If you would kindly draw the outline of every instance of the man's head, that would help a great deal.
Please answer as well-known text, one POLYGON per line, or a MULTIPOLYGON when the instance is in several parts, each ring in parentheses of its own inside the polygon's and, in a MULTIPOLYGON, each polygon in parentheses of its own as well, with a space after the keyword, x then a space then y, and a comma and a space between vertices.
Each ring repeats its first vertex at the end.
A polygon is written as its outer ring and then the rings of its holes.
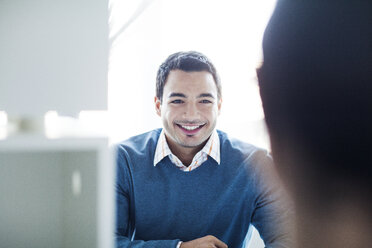
MULTIPOLYGON (((334 1, 301 1, 279 0, 277 6, 265 32, 263 44, 264 60, 262 68, 258 70, 261 94, 266 120, 271 138, 273 154, 281 174, 298 201, 316 201, 323 207, 327 204, 334 204, 347 195, 359 195, 359 200, 371 190, 372 158, 372 44, 371 1, 358 0, 348 1, 344 0, 334 1)), ((371 203, 371 199, 367 197, 365 201, 371 203)))
POLYGON ((221 89, 219 80, 215 69, 212 63, 203 54, 196 52, 180 52, 169 56, 165 62, 160 66, 157 77, 156 90, 155 105, 157 113, 162 119, 164 129, 168 143, 173 152, 176 150, 191 148, 195 150, 201 149, 208 139, 215 128, 221 105, 221 89))
POLYGON ((218 97, 221 98, 221 86, 219 77, 215 68, 211 61, 204 55, 198 52, 194 51, 187 52, 178 52, 171 55, 162 63, 158 70, 156 80, 156 97, 160 100, 162 100, 164 87, 168 77, 170 71, 175 70, 179 70, 187 72, 191 72, 204 71, 209 72, 212 76, 214 80, 217 89, 218 97))

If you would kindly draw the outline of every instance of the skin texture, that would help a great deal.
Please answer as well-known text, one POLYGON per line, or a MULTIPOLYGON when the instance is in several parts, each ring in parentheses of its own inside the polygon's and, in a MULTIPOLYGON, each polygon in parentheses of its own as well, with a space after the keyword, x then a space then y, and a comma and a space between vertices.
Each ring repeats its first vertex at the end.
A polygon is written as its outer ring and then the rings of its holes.
POLYGON ((211 235, 209 235, 204 237, 187 242, 183 242, 180 247, 181 248, 227 248, 228 246, 224 243, 215 237, 211 235))
POLYGON ((206 71, 192 72, 187 72, 180 70, 172 70, 168 76, 164 89, 162 101, 155 96, 155 106, 157 114, 161 117, 167 141, 172 153, 176 155, 183 163, 186 167, 190 164, 195 154, 202 149, 215 128, 220 110, 222 101, 217 97, 217 89, 212 74, 206 71), (198 127, 193 130, 186 130, 194 127, 198 127))

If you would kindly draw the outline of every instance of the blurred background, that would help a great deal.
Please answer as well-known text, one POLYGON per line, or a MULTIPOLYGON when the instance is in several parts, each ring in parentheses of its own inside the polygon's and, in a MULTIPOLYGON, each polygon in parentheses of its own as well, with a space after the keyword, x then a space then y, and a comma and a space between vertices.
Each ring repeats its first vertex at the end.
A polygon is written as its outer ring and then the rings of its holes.
POLYGON ((173 52, 194 50, 202 52, 210 58, 215 65, 221 78, 223 101, 222 110, 217 127, 232 135, 265 148, 269 147, 262 108, 257 83, 255 70, 262 60, 261 43, 263 32, 276 2, 272 0, 263 1, 225 0, 145 0, 140 3, 131 1, 110 0, 110 39, 111 45, 109 61, 108 109, 107 113, 101 113, 102 118, 93 120, 96 113, 82 112, 80 117, 83 122, 106 126, 112 142, 116 142, 138 133, 142 133, 157 127, 161 127, 160 118, 155 114, 153 100, 155 93, 155 80, 158 67, 173 52), (107 120, 104 124, 98 120, 107 120))
MULTIPOLYGON (((215 65, 222 81, 223 106, 217 127, 231 135, 265 148, 269 148, 269 141, 263 119, 264 117, 260 100, 255 70, 262 60, 261 43, 263 32, 275 5, 275 0, 258 1, 230 0, 149 0, 137 1, 109 0, 109 25, 108 84, 107 89, 89 79, 87 84, 81 90, 82 101, 89 101, 89 104, 75 104, 81 107, 64 110, 75 102, 74 93, 50 88, 47 81, 36 87, 45 89, 51 95, 50 99, 56 99, 63 103, 48 108, 41 108, 46 114, 47 131, 50 136, 77 133, 81 135, 93 133, 108 135, 112 144, 129 137, 161 126, 161 122, 154 110, 155 81, 157 68, 173 52, 193 50, 200 51, 209 57, 215 65), (65 118, 72 115, 75 119, 65 118)), ((4 126, 8 118, 0 103, 0 138, 5 136, 4 126)), ((29 104, 17 99, 18 105, 37 105, 42 99, 33 98, 33 102, 29 104)), ((19 85, 6 85, 6 89, 11 93, 19 89, 19 85), (10 91, 11 86, 16 90, 10 91)), ((61 61, 61 72, 66 72, 66 66, 72 61, 61 61)), ((59 83, 60 88, 74 88, 67 81, 59 83)), ((85 40, 86 45, 96 42, 95 36, 91 36, 91 40, 85 40)), ((91 64, 96 63, 95 58, 91 55, 91 64)), ((75 88, 80 87, 75 82, 75 88)), ((36 106, 33 111, 38 111, 36 106)))
MULTIPOLYGON (((153 100, 155 93, 155 81, 157 69, 167 56, 175 52, 194 50, 202 52, 210 58, 215 65, 221 78, 223 101, 222 110, 217 127, 232 135, 260 146, 268 148, 268 139, 263 120, 264 116, 262 110, 256 78, 256 69, 262 60, 261 43, 263 33, 276 1, 212 0, 146 0, 141 3, 130 1, 110 0, 110 39, 111 45, 109 62, 108 110, 106 118, 99 118, 109 120, 106 125, 113 142, 161 126, 160 118, 155 114, 153 100)), ((88 122, 93 122, 88 118, 93 117, 94 113, 83 112, 80 117, 88 122)))

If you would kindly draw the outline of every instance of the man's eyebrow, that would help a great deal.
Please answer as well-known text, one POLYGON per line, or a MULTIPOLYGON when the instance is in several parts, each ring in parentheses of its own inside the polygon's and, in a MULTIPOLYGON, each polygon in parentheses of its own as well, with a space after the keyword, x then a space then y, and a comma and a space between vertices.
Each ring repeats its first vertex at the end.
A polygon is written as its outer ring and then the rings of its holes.
POLYGON ((168 95, 169 98, 174 97, 179 97, 186 98, 185 94, 181 93, 177 93, 173 92, 168 95))
POLYGON ((198 98, 208 97, 212 98, 216 98, 215 97, 213 94, 209 93, 203 93, 199 95, 198 98))

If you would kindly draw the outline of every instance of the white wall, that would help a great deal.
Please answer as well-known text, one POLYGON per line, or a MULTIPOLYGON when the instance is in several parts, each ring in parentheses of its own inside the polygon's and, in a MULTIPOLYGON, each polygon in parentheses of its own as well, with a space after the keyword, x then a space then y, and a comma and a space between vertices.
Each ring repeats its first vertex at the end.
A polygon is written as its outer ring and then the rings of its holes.
POLYGON ((108 21, 108 0, 35 0, 31 1, 21 0, 1 0, 0 5, 0 110, 4 110, 10 115, 40 116, 49 110, 57 110, 62 114, 75 115, 81 110, 107 110, 107 104, 108 21))
POLYGON ((219 119, 218 127, 234 136, 263 147, 268 147, 268 139, 263 119, 264 118, 258 89, 255 70, 261 61, 261 42, 264 29, 275 4, 274 0, 267 1, 221 0, 166 0, 142 1, 142 5, 129 1, 113 0, 109 3, 111 7, 110 24, 110 36, 114 40, 110 51, 109 74, 109 113, 107 117, 107 126, 113 142, 162 126, 160 121, 154 110, 153 99, 155 92, 155 84, 156 72, 160 64, 172 53, 179 51, 197 50, 207 55, 214 63, 221 77, 223 99, 222 112, 219 119), (133 13, 137 17, 134 21, 129 18, 133 13))

